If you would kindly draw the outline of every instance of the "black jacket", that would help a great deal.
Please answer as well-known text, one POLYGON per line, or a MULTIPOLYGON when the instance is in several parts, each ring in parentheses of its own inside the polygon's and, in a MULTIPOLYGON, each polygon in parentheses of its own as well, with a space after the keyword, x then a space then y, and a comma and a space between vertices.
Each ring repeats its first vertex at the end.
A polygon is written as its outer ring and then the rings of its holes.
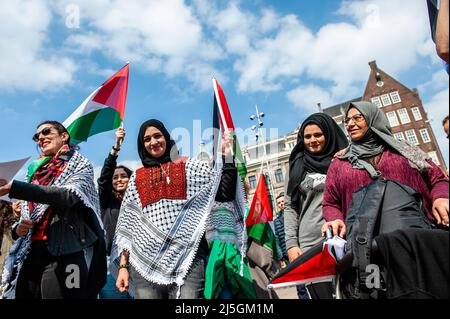
MULTIPOLYGON (((47 246, 50 254, 54 256, 60 256, 80 251, 85 248, 93 246, 94 252, 89 271, 89 291, 95 294, 102 288, 106 281, 107 268, 106 267, 106 253, 105 248, 104 233, 94 213, 90 208, 86 207, 79 197, 74 193, 68 190, 58 187, 35 185, 17 181, 13 181, 9 197, 32 202, 46 204, 51 206, 53 213, 46 230, 47 238, 47 246)), ((14 228, 13 235, 17 238, 14 228)))
POLYGON ((117 156, 116 156, 110 154, 105 160, 100 176, 97 181, 100 203, 102 220, 105 231, 106 250, 108 255, 110 255, 112 243, 118 218, 121 206, 121 202, 115 197, 113 193, 112 180, 117 163, 117 156))

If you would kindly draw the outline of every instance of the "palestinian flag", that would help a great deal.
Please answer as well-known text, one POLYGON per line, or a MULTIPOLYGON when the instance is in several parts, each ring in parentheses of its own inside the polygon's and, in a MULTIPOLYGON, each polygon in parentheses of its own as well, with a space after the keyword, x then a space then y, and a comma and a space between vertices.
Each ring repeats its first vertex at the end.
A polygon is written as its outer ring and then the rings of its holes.
POLYGON ((267 191, 264 176, 261 172, 259 179, 246 221, 247 232, 248 236, 258 241, 273 252, 273 256, 276 261, 280 258, 277 251, 276 238, 271 224, 273 220, 273 215, 267 191))
MULTIPOLYGON (((223 91, 216 79, 213 78, 214 96, 213 126, 216 131, 220 130, 222 133, 226 130, 232 130, 234 135, 234 157, 236 166, 240 177, 242 181, 244 181, 247 173, 246 165, 236 134, 234 133, 235 129, 232 119, 228 104, 223 91)), ((213 150, 214 158, 216 158, 217 149, 220 149, 219 144, 218 137, 215 133, 214 140, 214 148, 218 148, 213 150)))
POLYGON ((122 123, 124 119, 128 84, 129 68, 129 64, 127 64, 110 78, 100 87, 93 92, 76 110, 63 124, 67 129, 71 137, 71 144, 78 144, 87 140, 90 136, 118 128, 122 123))
POLYGON ((297 285, 301 284, 319 282, 333 279, 336 274, 336 266, 338 261, 342 259, 344 248, 346 241, 336 236, 334 238, 326 240, 317 244, 301 255, 280 272, 273 278, 269 288, 279 288, 297 285))

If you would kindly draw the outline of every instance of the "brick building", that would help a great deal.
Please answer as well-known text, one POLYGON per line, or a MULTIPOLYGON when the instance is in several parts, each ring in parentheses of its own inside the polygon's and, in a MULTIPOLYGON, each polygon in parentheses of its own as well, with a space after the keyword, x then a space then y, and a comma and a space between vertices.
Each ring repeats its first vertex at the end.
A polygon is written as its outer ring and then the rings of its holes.
MULTIPOLYGON (((345 132, 345 128, 343 124, 344 111, 350 102, 365 100, 372 102, 383 110, 389 120, 394 136, 400 140, 406 140, 422 149, 429 154, 433 161, 446 172, 447 168, 429 121, 417 89, 410 89, 379 68, 375 61, 369 62, 370 72, 365 90, 362 96, 336 105, 319 110, 331 115, 345 132)), ((295 145, 299 126, 287 135, 258 145, 246 146, 243 151, 247 163, 248 175, 250 186, 250 201, 255 190, 257 181, 261 168, 261 164, 265 159, 269 163, 270 171, 264 171, 271 183, 270 193, 277 194, 284 190, 284 182, 288 166, 289 156, 295 145)))

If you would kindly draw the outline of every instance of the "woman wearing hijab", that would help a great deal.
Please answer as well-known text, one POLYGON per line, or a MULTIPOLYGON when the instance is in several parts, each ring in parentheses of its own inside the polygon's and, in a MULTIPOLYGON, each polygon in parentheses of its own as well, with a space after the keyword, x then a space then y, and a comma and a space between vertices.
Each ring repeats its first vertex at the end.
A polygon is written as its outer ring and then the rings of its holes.
MULTIPOLYGON (((10 198, 23 199, 20 222, 13 228, 13 236, 18 237, 7 258, 2 279, 2 288, 3 298, 30 299, 95 298, 106 280, 106 260, 104 234, 101 226, 98 196, 94 183, 94 171, 91 163, 70 145, 70 136, 65 127, 57 121, 45 121, 38 126, 33 138, 42 152, 41 156, 29 165, 27 177, 27 182, 14 181, 0 187, 0 196, 8 194, 10 198)), ((0 181, 0 186, 5 183, 0 181)))
POLYGON ((321 229, 324 222, 322 211, 322 201, 326 175, 334 154, 348 145, 347 139, 343 131, 329 115, 322 113, 311 114, 303 123, 298 133, 297 144, 290 155, 289 166, 289 174, 286 205, 285 210, 285 226, 286 238, 289 260, 291 262, 307 250, 322 240, 321 229))
MULTIPOLYGON (((222 170, 212 169, 205 163, 192 159, 180 157, 176 146, 162 122, 153 119, 142 124, 138 138, 138 152, 144 167, 137 170, 131 177, 121 207, 111 254, 113 274, 117 274, 116 286, 122 293, 130 288, 130 293, 137 299, 160 299, 189 298, 198 299, 203 297, 206 259, 209 253, 208 246, 204 236, 207 219, 215 200, 219 202, 226 202, 234 199, 236 187, 237 171, 233 163, 225 163, 222 170)), ((233 140, 230 134, 225 134, 222 144, 222 151, 229 156, 232 151, 233 140)))
MULTIPOLYGON (((297 144, 290 155, 289 166, 289 178, 287 182, 287 193, 285 207, 285 232, 289 261, 291 262, 312 247, 323 240, 321 233, 321 227, 325 221, 322 212, 322 202, 327 172, 334 154, 348 145, 347 139, 343 131, 329 115, 322 113, 316 113, 308 117, 303 123, 298 133, 297 144)), ((310 294, 313 295, 313 287, 309 287, 310 294)), ((331 298, 331 294, 326 296, 331 298)), ((315 288, 319 289, 316 284, 315 288)), ((300 291, 300 295, 304 294, 300 291)))
POLYGON ((346 232, 345 219, 352 197, 353 192, 381 176, 385 178, 399 182, 410 187, 422 195, 424 212, 431 222, 448 226, 449 197, 449 181, 438 166, 436 166, 422 150, 403 141, 396 140, 393 136, 388 122, 383 112, 371 102, 354 102, 349 105, 344 122, 351 139, 351 143, 344 155, 333 161, 330 166, 327 177, 323 203, 323 210, 324 216, 327 221, 322 228, 323 234, 328 227, 332 227, 334 235, 345 236, 346 232))

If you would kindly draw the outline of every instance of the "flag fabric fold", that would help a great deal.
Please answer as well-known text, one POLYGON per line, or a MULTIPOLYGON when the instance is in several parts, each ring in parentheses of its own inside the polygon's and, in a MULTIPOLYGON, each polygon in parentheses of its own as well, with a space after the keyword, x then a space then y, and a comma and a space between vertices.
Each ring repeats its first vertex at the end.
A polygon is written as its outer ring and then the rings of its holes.
POLYGON ((123 123, 125 111, 128 85, 129 69, 129 64, 126 64, 124 67, 111 77, 101 86, 89 95, 84 101, 66 120, 63 124, 67 129, 71 137, 71 144, 78 144, 87 140, 90 136, 118 128, 123 123))
POLYGON ((278 260, 279 256, 277 249, 275 233, 271 224, 273 221, 273 214, 270 203, 265 183, 264 174, 261 173, 258 182, 246 220, 247 232, 248 236, 258 241, 273 252, 273 256, 275 260, 278 260))
POLYGON ((317 244, 308 250, 273 277, 269 288, 279 288, 314 282, 318 282, 332 279, 336 274, 336 267, 337 263, 343 256, 344 245, 346 241, 335 236, 334 238, 326 240, 317 244))
MULTIPOLYGON (((227 130, 233 130, 234 146, 234 158, 236 167, 239 175, 242 181, 244 181, 246 176, 247 172, 246 164, 235 132, 235 128, 228 105, 225 95, 222 89, 216 79, 213 79, 214 95, 213 125, 213 129, 214 127, 218 132, 219 128, 222 133, 227 130)), ((218 144, 219 146, 218 136, 214 136, 214 157, 215 159, 216 153, 219 149, 218 144)))

